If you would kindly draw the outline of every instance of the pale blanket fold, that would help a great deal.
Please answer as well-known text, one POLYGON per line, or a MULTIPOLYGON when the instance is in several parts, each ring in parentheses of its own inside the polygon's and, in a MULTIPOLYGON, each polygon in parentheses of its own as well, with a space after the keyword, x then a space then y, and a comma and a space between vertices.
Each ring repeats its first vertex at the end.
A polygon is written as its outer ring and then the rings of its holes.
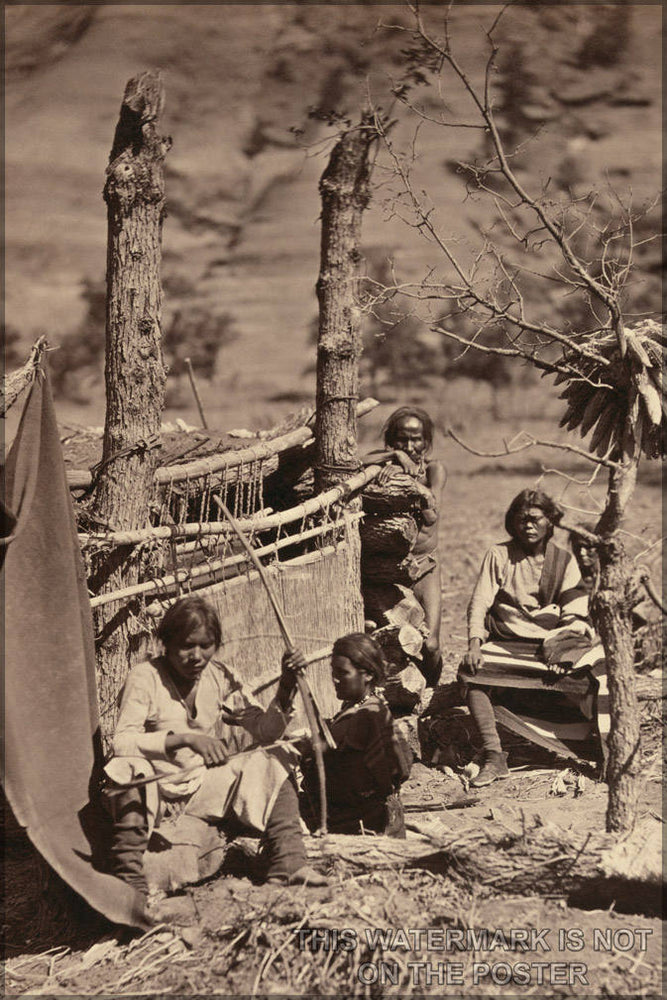
POLYGON ((536 730, 552 734, 562 739, 582 740, 589 736, 595 723, 604 749, 610 728, 609 703, 605 657, 603 648, 599 642, 589 643, 587 649, 579 654, 573 667, 565 676, 555 679, 553 671, 541 658, 540 643, 495 640, 485 643, 481 650, 484 660, 482 667, 474 677, 461 670, 460 677, 465 683, 490 687, 553 690, 564 694, 589 722, 581 723, 568 721, 544 723, 524 713, 518 716, 529 726, 534 726, 536 730))

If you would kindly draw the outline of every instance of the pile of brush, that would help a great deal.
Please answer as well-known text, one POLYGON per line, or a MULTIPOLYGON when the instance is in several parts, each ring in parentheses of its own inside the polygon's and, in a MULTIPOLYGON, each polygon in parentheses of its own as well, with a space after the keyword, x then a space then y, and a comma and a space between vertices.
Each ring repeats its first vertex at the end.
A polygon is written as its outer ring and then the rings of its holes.
POLYGON ((535 817, 529 825, 523 814, 510 822, 492 821, 453 831, 435 830, 411 824, 411 829, 421 832, 420 838, 403 841, 385 837, 333 836, 310 839, 308 847, 309 859, 327 864, 346 864, 357 871, 361 868, 380 868, 419 867, 457 877, 469 886, 485 887, 495 892, 567 898, 585 889, 604 891, 606 884, 613 884, 615 895, 632 896, 640 910, 658 912, 662 884, 661 825, 656 819, 645 819, 629 837, 622 839, 600 832, 586 834, 564 829, 552 823, 543 824, 535 817))

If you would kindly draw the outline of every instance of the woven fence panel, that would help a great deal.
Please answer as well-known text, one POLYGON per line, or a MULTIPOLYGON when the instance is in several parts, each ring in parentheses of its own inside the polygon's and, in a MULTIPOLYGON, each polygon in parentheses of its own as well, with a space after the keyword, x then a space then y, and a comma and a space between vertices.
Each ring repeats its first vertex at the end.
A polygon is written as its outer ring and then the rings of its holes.
MULTIPOLYGON (((348 529, 347 542, 288 562, 266 567, 269 579, 281 601, 289 631, 295 643, 306 653, 313 652, 347 633, 363 630, 363 607, 359 586, 359 553, 358 532, 355 526, 348 529)), ((249 689, 274 668, 278 675, 284 646, 270 603, 259 577, 255 572, 197 591, 217 608, 222 623, 223 639, 220 656, 238 672, 249 689)), ((310 665, 307 674, 313 693, 324 715, 330 717, 340 708, 331 680, 329 660, 310 665)), ((306 719, 298 704, 294 726, 306 726, 306 719)), ((275 692, 275 686, 258 697, 266 705, 275 692)))

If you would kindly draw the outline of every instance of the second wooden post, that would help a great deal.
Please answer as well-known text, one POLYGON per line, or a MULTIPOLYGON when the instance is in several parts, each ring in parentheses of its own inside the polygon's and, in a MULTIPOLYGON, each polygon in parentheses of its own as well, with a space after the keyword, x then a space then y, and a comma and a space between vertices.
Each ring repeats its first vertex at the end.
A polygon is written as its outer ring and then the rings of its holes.
POLYGON ((317 289, 319 312, 317 367, 315 488, 320 492, 341 481, 358 468, 356 409, 359 391, 359 360, 361 353, 361 319, 357 304, 358 266, 360 259, 359 247, 362 215, 369 201, 369 150, 377 134, 371 114, 364 114, 359 125, 345 132, 335 146, 320 182, 322 205, 321 261, 317 289))

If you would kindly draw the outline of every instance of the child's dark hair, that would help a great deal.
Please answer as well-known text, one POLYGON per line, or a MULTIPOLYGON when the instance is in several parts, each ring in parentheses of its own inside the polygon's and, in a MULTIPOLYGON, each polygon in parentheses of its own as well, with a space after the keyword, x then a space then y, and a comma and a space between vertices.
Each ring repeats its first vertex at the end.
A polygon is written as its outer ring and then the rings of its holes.
POLYGON ((383 428, 384 440, 385 447, 393 447, 395 442, 395 437, 398 425, 402 419, 413 417, 421 421, 426 449, 432 448, 434 433, 434 422, 428 413, 422 408, 415 406, 403 406, 394 411, 388 418, 383 428))
POLYGON ((348 658, 357 669, 367 672, 373 679, 373 684, 384 684, 386 663, 382 650, 378 642, 366 633, 351 633, 336 640, 333 646, 332 656, 342 656, 348 658))
POLYGON ((563 516, 563 509, 547 494, 541 490, 525 489, 514 497, 507 510, 505 517, 505 529, 511 537, 516 538, 515 520, 518 514, 524 510, 533 507, 541 509, 552 526, 558 524, 563 516))
POLYGON ((166 612, 157 630, 157 636, 162 642, 166 646, 175 640, 184 638, 195 628, 204 626, 214 640, 216 648, 220 646, 222 639, 221 624, 217 613, 213 607, 201 597, 194 595, 190 595, 176 601, 166 612))

